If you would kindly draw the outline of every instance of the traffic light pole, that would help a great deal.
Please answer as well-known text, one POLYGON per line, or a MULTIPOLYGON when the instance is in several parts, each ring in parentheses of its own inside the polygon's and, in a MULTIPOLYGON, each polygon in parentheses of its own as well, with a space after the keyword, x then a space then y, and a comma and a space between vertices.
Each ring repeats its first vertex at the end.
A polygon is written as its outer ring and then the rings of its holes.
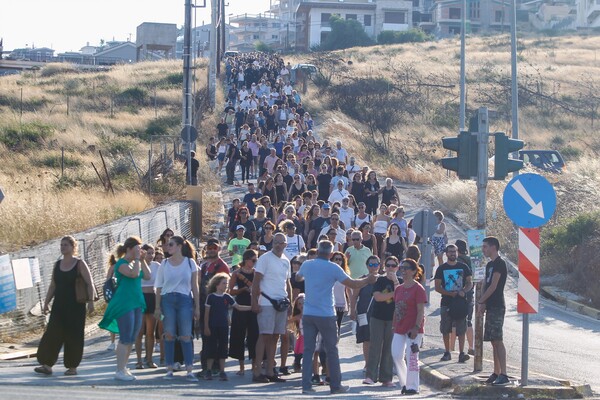
MULTIPOLYGON (((478 153, 477 186, 477 228, 485 231, 486 225, 486 205, 488 174, 488 152, 489 130, 488 110, 485 106, 478 110, 478 124, 479 128, 477 133, 478 153)), ((483 316, 477 313, 475 317, 475 349, 474 372, 478 372, 482 371, 483 342, 483 316)), ((476 302, 478 302, 483 293, 483 282, 479 281, 476 285, 476 302)))

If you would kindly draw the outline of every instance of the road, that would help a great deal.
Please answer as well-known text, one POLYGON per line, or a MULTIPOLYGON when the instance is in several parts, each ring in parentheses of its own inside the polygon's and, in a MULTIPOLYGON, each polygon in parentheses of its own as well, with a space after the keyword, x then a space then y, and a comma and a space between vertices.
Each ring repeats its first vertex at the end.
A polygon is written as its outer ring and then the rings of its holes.
MULTIPOLYGON (((566 310, 555 302, 540 298, 540 313, 530 315, 529 370, 542 374, 583 384, 589 384, 596 393, 600 393, 600 376, 597 371, 600 365, 600 321, 566 310)), ((520 369, 521 363, 522 335, 522 317, 516 312, 517 279, 509 276, 505 289, 505 298, 507 306, 504 328, 504 341, 507 352, 507 363, 520 369)), ((427 319, 425 340, 441 344, 442 340, 439 331, 439 310, 440 295, 432 290, 431 305, 426 311, 427 319)), ((424 207, 422 197, 424 189, 412 187, 400 188, 401 202, 408 211, 407 218, 424 207)), ((450 220, 446 218, 450 243, 459 238, 467 240, 464 231, 450 220)), ((484 358, 492 360, 491 345, 484 343, 484 358)))

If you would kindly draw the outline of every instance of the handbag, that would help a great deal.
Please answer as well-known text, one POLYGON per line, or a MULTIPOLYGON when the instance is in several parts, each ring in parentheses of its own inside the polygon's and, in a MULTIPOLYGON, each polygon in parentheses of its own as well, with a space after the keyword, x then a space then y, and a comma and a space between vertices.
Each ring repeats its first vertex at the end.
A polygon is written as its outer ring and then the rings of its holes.
POLYGON ((270 301, 276 311, 285 311, 289 308, 291 304, 287 296, 282 299, 276 300, 261 292, 261 296, 262 294, 266 299, 270 301))
POLYGON ((103 295, 104 299, 107 303, 110 302, 114 295, 117 289, 117 284, 115 276, 108 278, 105 282, 103 286, 103 295))
MULTIPOLYGON (((75 268, 77 268, 77 275, 75 279, 75 291, 76 301, 79 303, 84 304, 88 302, 97 300, 93 294, 91 299, 89 296, 88 289, 88 284, 83 278, 81 274, 79 269, 78 264, 80 260, 77 260, 75 268)), ((92 288, 94 293, 96 291, 92 288)))

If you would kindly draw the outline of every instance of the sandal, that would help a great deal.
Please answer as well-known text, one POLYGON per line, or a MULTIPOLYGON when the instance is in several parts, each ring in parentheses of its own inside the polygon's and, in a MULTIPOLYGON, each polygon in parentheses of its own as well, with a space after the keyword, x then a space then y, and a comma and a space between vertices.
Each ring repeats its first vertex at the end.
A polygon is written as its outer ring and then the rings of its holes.
POLYGON ((146 364, 147 367, 150 368, 154 369, 158 368, 158 365, 156 364, 152 361, 147 361, 146 364))
POLYGON ((47 376, 52 375, 52 369, 49 367, 45 365, 42 365, 35 368, 34 369, 35 372, 40 374, 47 375, 47 376))
POLYGON ((144 369, 144 366, 142 361, 138 361, 136 364, 135 369, 144 369))
POLYGON ((236 372, 236 375, 240 376, 244 376, 245 372, 244 370, 240 370, 236 372))
POLYGON ((68 368, 64 373, 65 376, 74 376, 78 374, 76 369, 74 368, 68 368))

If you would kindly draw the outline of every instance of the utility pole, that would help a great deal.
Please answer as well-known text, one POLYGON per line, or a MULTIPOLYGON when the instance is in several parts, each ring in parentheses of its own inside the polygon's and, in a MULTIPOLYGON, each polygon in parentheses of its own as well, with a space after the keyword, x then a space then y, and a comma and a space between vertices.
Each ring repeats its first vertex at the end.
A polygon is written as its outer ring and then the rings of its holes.
POLYGON ((214 0, 217 4, 217 12, 218 16, 217 16, 216 39, 216 44, 217 48, 216 55, 216 73, 217 77, 220 76, 220 61, 222 53, 221 42, 221 33, 222 15, 220 15, 221 8, 221 4, 222 4, 224 0, 214 0))
POLYGON ((466 48, 465 50, 466 45, 465 40, 466 42, 466 22, 467 4, 467 0, 462 0, 463 8, 461 26, 461 48, 460 71, 460 99, 459 132, 465 131, 466 107, 466 48))
POLYGON ((225 0, 221 0, 221 8, 220 12, 221 18, 221 48, 223 55, 227 50, 227 44, 226 31, 225 10, 225 0))
POLYGON ((191 41, 191 21, 192 7, 191 0, 185 0, 184 46, 183 51, 183 108, 182 112, 183 128, 184 126, 187 147, 185 149, 186 153, 187 165, 188 186, 192 184, 192 167, 191 158, 192 142, 191 138, 192 111, 192 99, 191 76, 191 58, 192 54, 191 41))
POLYGON ((211 19, 210 48, 209 76, 208 80, 209 96, 211 106, 215 108, 216 102, 216 70, 218 62, 217 47, 217 37, 216 30, 218 11, 217 0, 211 0, 211 19))
MULTIPOLYGON (((478 146, 477 191, 477 229, 486 230, 486 201, 488 177, 488 153, 489 127, 488 110, 485 106, 478 110, 478 125, 477 140, 478 146)), ((483 316, 477 313, 475 320, 475 349, 474 372, 478 372, 482 371, 483 341, 483 316)), ((483 282, 481 281, 476 284, 476 301, 477 303, 483 294, 483 282)))

